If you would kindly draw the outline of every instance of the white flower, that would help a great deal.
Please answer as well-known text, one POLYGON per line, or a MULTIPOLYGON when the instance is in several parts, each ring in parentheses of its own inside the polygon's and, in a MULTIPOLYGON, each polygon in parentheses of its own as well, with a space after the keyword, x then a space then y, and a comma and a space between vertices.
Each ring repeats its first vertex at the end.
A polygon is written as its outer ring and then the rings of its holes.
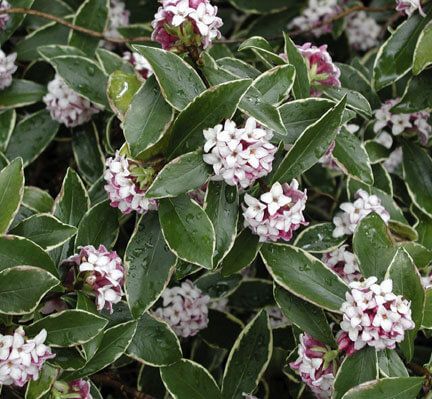
POLYGON ((48 93, 43 98, 43 99, 52 118, 68 127, 74 127, 90 121, 92 116, 100 111, 100 108, 94 105, 88 100, 84 98, 67 86, 63 79, 58 75, 56 75, 54 80, 48 83, 48 93))
POLYGON ((213 128, 204 130, 203 134, 206 140, 204 147, 205 154, 203 156, 204 161, 212 166, 215 174, 212 178, 214 180, 223 180, 230 185, 235 185, 245 188, 251 186, 257 179, 266 175, 271 171, 274 155, 277 149, 274 145, 269 142, 272 136, 271 132, 264 129, 259 126, 254 118, 249 118, 244 128, 237 128, 236 124, 232 121, 228 120, 222 125, 217 125, 213 128))
POLYGON ((201 330, 207 327, 208 323, 208 305, 210 301, 210 297, 202 294, 202 291, 194 285, 191 281, 187 280, 180 285, 172 288, 166 288, 162 294, 163 306, 155 310, 155 315, 166 321, 173 329, 176 334, 184 338, 195 335, 201 330))
POLYGON ((307 199, 306 190, 303 192, 298 189, 298 182, 294 179, 289 186, 287 183, 281 185, 277 182, 272 186, 270 191, 261 195, 259 200, 245 193, 244 201, 247 206, 243 205, 244 226, 250 228, 252 232, 260 237, 260 241, 275 241, 282 239, 286 241, 290 241, 294 232, 302 225, 307 225, 303 214, 306 204, 307 199))
POLYGON ((344 245, 328 253, 323 254, 322 260, 324 264, 337 273, 343 279, 347 282, 350 282, 361 279, 361 275, 358 263, 356 258, 354 254, 347 249, 348 245, 344 245))
POLYGON ((343 320, 340 325, 343 332, 338 337, 339 348, 351 354, 367 345, 374 347, 378 350, 389 349, 394 349, 396 344, 403 341, 405 330, 413 329, 415 325, 411 318, 410 303, 400 295, 395 295, 392 291, 392 280, 388 279, 377 285, 377 277, 371 277, 363 282, 354 282, 349 285, 351 291, 346 293, 346 301, 342 305, 343 320))
POLYGON ((283 328, 288 326, 292 324, 291 323, 278 306, 270 306, 266 308, 267 314, 268 314, 271 328, 274 329, 283 328))
POLYGON ((186 19, 194 10, 193 8, 189 7, 189 0, 181 0, 176 4, 169 5, 164 9, 168 12, 172 13, 172 25, 177 27, 181 25, 186 19))
POLYGON ((125 156, 123 156, 117 151, 114 157, 107 158, 106 164, 107 168, 104 174, 104 178, 106 182, 105 189, 108 194, 112 207, 118 208, 122 213, 127 214, 133 211, 141 214, 151 210, 157 209, 157 204, 155 200, 145 198, 145 191, 140 186, 138 182, 137 177, 132 174, 132 167, 136 166, 133 161, 129 161, 125 156))
POLYGON ((388 172, 392 173, 396 171, 402 163, 402 147, 398 147, 397 149, 392 152, 388 158, 384 161, 383 165, 386 169, 388 172))
POLYGON ((419 0, 396 0, 396 10, 402 13, 404 13, 408 16, 411 16, 418 8, 420 15, 424 16, 426 16, 421 6, 421 1, 419 0))
POLYGON ((378 40, 381 30, 380 25, 364 11, 351 14, 347 19, 347 24, 346 31, 349 43, 357 50, 366 51, 378 44, 379 40, 378 40))
POLYGON ((335 227, 333 231, 333 237, 337 238, 346 235, 352 235, 360 221, 369 214, 373 212, 377 213, 387 224, 390 219, 390 216, 386 209, 381 204, 380 198, 375 195, 369 195, 365 190, 359 189, 355 195, 355 200, 353 203, 349 202, 342 203, 340 206, 343 212, 339 212, 333 219, 335 227))
POLYGON ((129 12, 126 8, 125 3, 121 0, 110 0, 109 17, 108 27, 105 33, 107 37, 111 37, 116 38, 121 37, 121 36, 117 29, 120 27, 127 26, 129 23, 129 12))
POLYGON ((136 72, 145 79, 146 79, 152 75, 153 75, 153 71, 151 66, 144 56, 136 52, 131 52, 127 51, 123 53, 123 59, 127 61, 133 65, 136 72))
MULTIPOLYGON (((15 62, 17 55, 16 53, 12 53, 7 56, 0 48, 0 91, 8 87, 12 84, 12 75, 16 72, 17 68, 15 62)), ((1 18, 0 21, 1 23, 1 18)))
MULTIPOLYGON (((1 14, 0 17, 0 31, 4 30, 7 24, 10 19, 10 15, 8 14, 1 14)), ((0 9, 6 9, 11 7, 7 0, 0 0, 0 9)))

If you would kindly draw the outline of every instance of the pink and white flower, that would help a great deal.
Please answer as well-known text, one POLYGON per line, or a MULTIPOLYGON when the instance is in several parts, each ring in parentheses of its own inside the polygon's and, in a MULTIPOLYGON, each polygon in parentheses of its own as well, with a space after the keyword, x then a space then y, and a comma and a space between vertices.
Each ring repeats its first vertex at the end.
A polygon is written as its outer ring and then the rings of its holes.
POLYGON ((172 328, 177 335, 185 338, 196 335, 199 331, 207 327, 208 323, 208 307, 210 300, 209 295, 204 295, 200 289, 194 285, 191 281, 187 280, 180 285, 172 288, 166 288, 162 295, 163 302, 161 307, 155 310, 156 316, 166 321, 172 328))
POLYGON ((144 169, 136 162, 122 155, 117 151, 114 157, 108 158, 106 162, 107 167, 104 176, 106 182, 105 189, 109 197, 111 206, 119 209, 124 214, 128 214, 133 211, 142 214, 148 211, 157 209, 157 201, 145 198, 146 189, 148 188, 150 181, 154 174, 153 168, 144 169))
MULTIPOLYGON (((15 62, 17 55, 16 53, 12 53, 7 56, 0 48, 0 91, 8 87, 12 84, 12 75, 16 72, 17 68, 15 62)), ((0 17, 1 18, 1 14, 0 17)))
POLYGON ((383 165, 385 168, 389 173, 393 173, 399 168, 402 163, 403 157, 402 151, 402 147, 399 147, 393 151, 388 158, 384 161, 383 165))
POLYGON ((391 112, 391 109, 400 102, 400 98, 387 100, 381 107, 374 112, 375 120, 374 127, 374 132, 381 135, 390 131, 393 136, 397 136, 403 133, 416 133, 418 136, 421 144, 426 145, 431 134, 432 128, 429 123, 430 113, 427 111, 422 111, 404 114, 395 114, 391 112))
POLYGON ((422 8, 421 4, 421 0, 396 0, 396 10, 399 12, 403 13, 409 17, 417 10, 418 10, 421 16, 425 17, 426 15, 422 8))
POLYGON ((24 329, 20 326, 15 331, 13 335, 0 335, 0 385, 15 385, 21 387, 31 380, 37 380, 39 377, 39 373, 42 368, 45 361, 54 357, 49 346, 44 345, 47 335, 46 329, 41 330, 37 336, 31 339, 25 336, 24 329))
POLYGON ((100 245, 98 249, 91 245, 80 248, 80 252, 68 258, 67 262, 74 263, 78 268, 78 278, 82 277, 85 285, 89 288, 96 298, 97 309, 101 310, 104 308, 108 309, 112 314, 113 310, 113 304, 120 303, 123 293, 123 289, 125 273, 124 267, 120 258, 115 251, 108 251, 104 245, 100 245))
POLYGON ((48 83, 48 93, 42 98, 53 119, 63 124, 67 127, 74 127, 85 123, 91 120, 92 116, 100 111, 99 107, 93 104, 88 100, 71 89, 59 75, 56 75, 54 80, 48 83))
POLYGON ((89 382, 83 379, 79 379, 67 383, 62 381, 56 381, 53 385, 51 392, 54 398, 64 398, 87 399, 93 399, 93 398, 90 392, 91 387, 89 382))
POLYGON ((363 218, 373 212, 377 213, 387 224, 390 219, 390 216, 387 210, 382 206, 380 198, 375 195, 369 195, 365 190, 359 189, 355 195, 355 201, 342 203, 340 206, 343 212, 339 212, 333 219, 334 226, 333 235, 335 238, 353 234, 357 226, 363 218))
POLYGON ((324 344, 305 333, 300 335, 300 343, 298 349, 298 359, 294 362, 290 363, 290 367, 298 372, 303 382, 308 386, 318 399, 330 399, 333 392, 333 388, 336 370, 336 360, 337 353, 324 344))
POLYGON ((108 27, 105 33, 107 37, 117 38, 121 37, 120 33, 118 32, 118 28, 129 25, 129 18, 130 14, 126 7, 125 3, 121 0, 110 0, 109 16, 108 21, 108 27))
POLYGON ((365 51, 379 44, 379 36, 381 32, 381 28, 379 24, 364 11, 359 11, 361 12, 354 13, 347 17, 347 21, 346 32, 349 44, 356 50, 365 51))
POLYGON ((347 249, 348 245, 344 245, 328 253, 323 254, 322 259, 323 263, 340 276, 344 280, 349 283, 353 281, 358 281, 362 278, 357 260, 355 256, 352 252, 347 249))
POLYGON ((415 325, 411 317, 410 303, 400 295, 393 294, 393 284, 390 278, 377 285, 377 277, 371 277, 362 282, 352 282, 349 286, 352 290, 346 293, 346 301, 342 305, 343 320, 340 325, 343 332, 337 336, 339 349, 351 354, 361 349, 367 345, 379 350, 395 348, 396 343, 403 342, 405 331, 413 329, 415 325))
MULTIPOLYGON (((10 19, 10 15, 8 14, 1 14, 0 17, 0 31, 4 30, 6 26, 6 25, 10 19)), ((0 0, 0 9, 7 9, 11 7, 8 1, 4 0, 0 0)))
POLYGON ((197 46, 206 48, 211 44, 214 39, 221 37, 219 29, 223 24, 221 19, 216 15, 218 10, 216 6, 212 6, 209 0, 160 0, 161 4, 152 23, 154 30, 152 34, 152 39, 160 43, 164 49, 168 50, 172 48, 186 46, 197 46))
POLYGON ((324 21, 328 20, 342 10, 337 0, 309 0, 308 5, 303 11, 301 15, 293 19, 291 23, 287 26, 290 29, 311 30, 311 32, 314 36, 318 37, 332 31, 332 24, 326 24, 322 25, 324 21))
POLYGON ((218 125, 203 132, 206 142, 204 146, 204 153, 203 158, 205 162, 213 166, 214 174, 211 180, 224 180, 227 184, 244 188, 251 186, 256 180, 268 174, 272 169, 272 163, 274 159, 274 155, 277 149, 270 141, 272 136, 272 132, 259 126, 254 118, 248 118, 244 128, 237 128, 236 123, 228 119, 224 125, 218 125))
POLYGON ((136 72, 144 79, 146 79, 153 75, 153 71, 150 64, 149 63, 144 56, 136 52, 131 52, 127 51, 123 53, 123 59, 133 65, 136 72))
POLYGON ((261 195, 259 200, 246 193, 244 199, 246 205, 243 205, 244 226, 250 228, 254 234, 258 235, 261 242, 266 241, 276 241, 280 239, 287 241, 291 240, 294 231, 298 229, 301 225, 307 225, 303 214, 306 204, 307 198, 306 191, 300 191, 298 182, 294 179, 290 185, 286 183, 282 185, 277 182, 273 184, 270 191, 261 195))
POLYGON ((280 306, 270 306, 266 308, 266 310, 268 315, 271 328, 274 329, 283 328, 288 326, 292 324, 288 318, 287 318, 279 307, 280 306))
MULTIPOLYGON (((313 45, 309 41, 301 46, 296 46, 305 60, 307 67, 312 96, 320 96, 321 92, 320 91, 321 86, 341 87, 341 83, 339 79, 341 73, 339 68, 334 63, 327 49, 327 45, 322 45, 318 47, 313 45)), ((281 54, 282 58, 287 59, 287 54, 281 54)))

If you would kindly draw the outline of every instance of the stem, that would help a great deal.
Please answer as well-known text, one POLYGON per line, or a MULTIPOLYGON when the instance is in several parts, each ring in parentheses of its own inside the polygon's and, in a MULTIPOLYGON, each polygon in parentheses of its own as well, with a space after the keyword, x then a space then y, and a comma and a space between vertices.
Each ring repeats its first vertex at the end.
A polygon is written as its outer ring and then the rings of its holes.
POLYGON ((111 374, 96 374, 90 378, 96 383, 106 387, 113 388, 121 393, 127 397, 137 399, 155 399, 155 398, 126 385, 115 379, 115 377, 111 374))

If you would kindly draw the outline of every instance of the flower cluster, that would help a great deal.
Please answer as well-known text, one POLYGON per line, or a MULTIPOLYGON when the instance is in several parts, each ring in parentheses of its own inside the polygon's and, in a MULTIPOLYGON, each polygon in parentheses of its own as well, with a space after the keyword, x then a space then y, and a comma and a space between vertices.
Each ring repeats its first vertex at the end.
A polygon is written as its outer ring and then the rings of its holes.
POLYGON ((334 64, 330 55, 327 50, 327 45, 315 46, 309 42, 297 47, 304 58, 305 59, 308 71, 308 75, 311 88, 311 96, 320 96, 320 86, 340 87, 341 83, 339 79, 341 73, 339 68, 334 64))
POLYGON ((384 133, 386 128, 391 131, 392 135, 397 136, 403 133, 417 133, 419 140, 423 145, 427 144, 430 135, 432 131, 432 128, 428 121, 430 117, 430 113, 426 111, 404 114, 393 114, 390 109, 400 102, 399 98, 396 99, 387 100, 381 107, 374 112, 375 119, 374 128, 374 133, 384 133))
POLYGON ((361 275, 358 263, 356 258, 354 254, 347 249, 348 245, 344 245, 328 253, 323 254, 322 261, 327 266, 336 273, 344 280, 347 282, 357 281, 361 279, 361 275))
POLYGON ((222 37, 219 29, 223 24, 222 19, 216 16, 218 10, 216 6, 212 6, 209 0, 159 0, 163 4, 159 8, 152 23, 154 30, 152 34, 152 39, 160 43, 164 49, 168 50, 180 46, 201 46, 205 49, 211 44, 214 39, 222 37))
POLYGON ((109 16, 108 27, 105 33, 107 37, 117 38, 121 36, 117 29, 120 27, 127 26, 129 23, 129 12, 126 8, 125 3, 121 0, 110 0, 109 16))
POLYGON ((84 98, 68 87, 62 78, 57 74, 54 79, 48 83, 48 93, 42 98, 53 119, 63 124, 67 127, 74 127, 90 121, 92 116, 100 111, 98 107, 94 105, 88 100, 84 98))
POLYGON ((218 125, 203 132, 206 142, 204 146, 204 153, 203 158, 205 162, 213 166, 214 173, 213 180, 223 180, 230 185, 235 185, 245 188, 251 186, 257 179, 266 175, 271 171, 275 153, 277 149, 270 141, 273 133, 258 126, 255 118, 248 118, 244 128, 237 128, 236 123, 228 119, 224 125, 218 125))
POLYGON ((153 70, 152 70, 151 66, 145 58, 145 57, 140 54, 136 52, 131 52, 127 51, 123 53, 123 59, 130 63, 134 66, 135 71, 144 79, 146 79, 153 74, 153 70))
POLYGON ((402 163, 403 157, 402 151, 402 147, 398 147, 398 148, 394 150, 384 162, 383 165, 388 172, 390 173, 394 173, 399 167, 402 163))
POLYGON ((431 288, 432 286, 432 272, 429 272, 426 276, 422 276, 421 278, 422 284, 425 289, 431 288))
POLYGON ((286 317, 278 306, 271 306, 266 308, 270 323, 271 328, 274 329, 286 327, 291 324, 290 320, 286 317))
POLYGON ((421 4, 421 0, 396 0, 396 10, 399 12, 406 14, 407 16, 411 16, 416 10, 419 10, 420 15, 425 16, 427 16, 426 15, 423 10, 421 4))
POLYGON ((165 289, 162 295, 163 302, 161 307, 155 310, 155 315, 166 321, 173 329, 177 335, 185 338, 196 335, 201 330, 207 327, 208 323, 208 305, 210 301, 210 297, 203 294, 201 290, 194 285, 191 281, 187 280, 179 286, 165 289))
POLYGON ((384 280, 381 284, 376 284, 377 278, 372 276, 363 282, 352 282, 349 286, 352 290, 346 293, 346 301, 342 305, 343 320, 340 325, 343 332, 337 336, 339 349, 351 354, 367 345, 374 347, 378 350, 389 349, 394 349, 396 344, 403 341, 405 330, 412 330, 416 326, 411 317, 410 303, 400 295, 396 295, 392 292, 393 284, 391 279, 384 280))
POLYGON ((366 51, 375 46, 378 45, 381 28, 379 24, 372 18, 368 16, 366 12, 362 11, 351 14, 347 19, 346 31, 349 44, 356 50, 366 51))
POLYGON ((44 344, 47 336, 46 330, 41 330, 37 336, 32 339, 27 338, 22 327, 18 327, 15 331, 13 335, 0 335, 0 385, 15 385, 21 387, 31 380, 37 380, 39 377, 39 373, 42 368, 45 361, 54 357, 50 348, 44 344))
POLYGON ((83 379, 78 379, 80 380, 75 380, 68 383, 59 381, 56 381, 53 386, 51 392, 55 398, 64 398, 87 399, 91 399, 93 398, 90 392, 90 383, 83 379))
POLYGON ((298 359, 294 362, 290 363, 290 367, 298 372, 304 382, 319 399, 329 399, 332 394, 336 369, 335 358, 337 354, 324 344, 305 333, 300 335, 300 343, 298 349, 298 359))
MULTIPOLYGON (((0 17, 0 31, 4 30, 10 18, 10 15, 8 14, 1 14, 0 17)), ((5 0, 0 0, 0 9, 5 9, 10 8, 10 4, 5 0)))
POLYGON ((101 310, 106 307, 112 314, 112 310, 113 305, 121 301, 125 270, 120 259, 115 251, 108 251, 104 245, 100 245, 98 249, 91 245, 80 248, 80 252, 70 257, 68 261, 78 266, 79 276, 83 278, 85 284, 96 297, 97 310, 101 310))
POLYGON ((335 238, 353 234, 358 224, 364 217, 373 212, 377 213, 387 224, 390 219, 390 216, 388 212, 381 204, 380 198, 375 195, 370 195, 364 190, 361 189, 356 192, 355 197, 356 198, 354 202, 346 202, 341 204, 340 207, 343 212, 339 212, 333 219, 335 227, 333 234, 335 238))
POLYGON ((119 209, 122 213, 127 214, 133 211, 142 214, 148 211, 157 209, 157 201, 145 198, 145 193, 154 174, 153 168, 143 169, 138 163, 128 159, 117 151, 114 157, 108 158, 106 162, 107 169, 104 174, 104 178, 106 182, 105 189, 109 197, 111 206, 119 209))
POLYGON ((254 234, 258 235, 261 242, 266 241, 276 241, 280 239, 287 241, 291 240, 294 231, 298 229, 301 225, 307 225, 303 214, 306 204, 307 198, 306 191, 300 191, 298 182, 294 179, 289 186, 287 183, 282 185, 277 182, 273 184, 270 191, 261 195, 259 200, 245 193, 244 200, 247 206, 243 205, 244 226, 250 228, 254 234))
POLYGON ((7 56, 0 48, 0 91, 8 87, 12 84, 12 75, 16 72, 17 68, 15 62, 17 55, 16 53, 12 53, 7 56))
POLYGON ((324 21, 328 20, 335 15, 341 10, 337 0, 309 0, 308 5, 303 11, 301 15, 293 19, 289 26, 290 29, 294 28, 304 30, 312 30, 313 35, 317 37, 332 31, 332 24, 326 24, 322 25, 324 21))

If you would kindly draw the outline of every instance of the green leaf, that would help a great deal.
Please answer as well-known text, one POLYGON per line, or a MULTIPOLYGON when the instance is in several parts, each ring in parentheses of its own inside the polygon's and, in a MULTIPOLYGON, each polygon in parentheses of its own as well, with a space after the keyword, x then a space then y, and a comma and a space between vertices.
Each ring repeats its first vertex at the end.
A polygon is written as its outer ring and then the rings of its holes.
POLYGON ((79 56, 86 57, 85 53, 79 49, 75 47, 66 45, 57 45, 52 44, 48 45, 40 46, 37 50, 38 52, 45 61, 48 62, 53 58, 66 55, 71 56, 79 56))
POLYGON ((414 51, 413 67, 412 70, 414 75, 417 75, 421 72, 428 66, 432 63, 432 50, 431 52, 432 44, 432 21, 429 21, 420 34, 414 51))
MULTIPOLYGON (((10 14, 10 18, 3 29, 0 32, 0 45, 2 45, 11 37, 14 32, 23 22, 26 15, 23 13, 18 13, 14 14, 10 14)), ((24 8, 31 8, 34 0, 9 0, 8 2, 11 7, 24 8)))
POLYGON ((105 161, 103 155, 99 142, 98 132, 94 123, 91 123, 79 126, 74 129, 74 133, 72 137, 72 146, 74 157, 78 167, 79 172, 81 173, 85 181, 91 184, 95 183, 102 174, 103 174, 105 161))
POLYGON ((24 189, 24 182, 23 163, 21 158, 17 158, 6 167, 0 171, 0 207, 1 211, 0 216, 0 234, 6 233, 19 209, 23 197, 24 189))
POLYGON ((365 383, 353 388, 344 395, 342 399, 415 399, 421 388, 424 381, 424 377, 401 377, 397 378, 386 378, 365 383))
POLYGON ((252 393, 257 386, 259 381, 266 369, 270 360, 272 353, 272 333, 267 314, 262 310, 257 316, 253 318, 241 333, 234 344, 228 357, 223 377, 222 388, 222 395, 224 399, 243 399, 243 393, 252 393))
POLYGON ((258 36, 254 36, 247 39, 239 46, 238 51, 251 50, 261 58, 272 64, 281 65, 285 64, 285 61, 279 56, 275 54, 272 47, 267 40, 262 37, 258 36))
POLYGON ((173 110, 164 99, 159 89, 156 81, 154 77, 150 77, 135 95, 125 116, 124 125, 124 134, 132 156, 137 157, 143 152, 156 144, 164 136, 174 117, 173 110))
MULTIPOLYGON (((42 26, 28 34, 24 39, 19 42, 15 48, 17 55, 17 59, 21 61, 34 61, 40 58, 40 54, 38 50, 39 47, 49 45, 63 45, 67 44, 69 32, 69 30, 66 26, 58 24, 55 22, 46 23, 45 19, 42 26)), ((71 17, 66 19, 70 21, 71 17)), ((27 16, 28 19, 31 16, 27 16)))
POLYGON ((408 113, 421 111, 432 107, 432 97, 429 95, 432 89, 432 73, 429 69, 417 76, 414 76, 409 80, 404 93, 399 103, 391 109, 391 113, 408 113))
POLYGON ((117 238, 119 228, 118 219, 118 211, 110 206, 108 200, 95 205, 86 212, 79 225, 75 243, 75 247, 90 245, 98 246, 102 244, 109 248, 113 245, 117 238))
POLYGON ((13 109, 8 110, 0 111, 0 151, 3 152, 6 150, 9 141, 12 133, 14 129, 16 120, 16 111, 13 109))
POLYGON ((335 348, 336 344, 330 326, 323 310, 293 295, 275 284, 274 287, 274 296, 277 303, 285 316, 299 328, 321 342, 322 342, 335 348))
POLYGON ((335 226, 330 221, 325 223, 321 223, 310 226, 303 230, 296 238, 293 245, 311 253, 322 253, 329 252, 337 248, 345 241, 345 237, 334 238, 332 234, 335 226))
POLYGON ((240 283, 242 279, 241 275, 237 274, 226 277, 222 276, 220 272, 208 272, 194 281, 194 284, 206 294, 213 298, 218 299, 222 297, 226 297, 236 290, 240 283))
POLYGON ((187 359, 183 359, 178 362, 170 366, 161 368, 160 370, 162 381, 169 392, 174 398, 181 399, 222 399, 222 396, 215 380, 207 370, 199 364, 187 359))
POLYGON ((37 380, 31 380, 28 382, 25 394, 25 399, 43 399, 50 390, 56 379, 59 373, 58 369, 45 362, 37 380))
POLYGON ((212 223, 215 230, 216 242, 215 246, 214 261, 215 267, 222 260, 232 247, 236 238, 237 230, 238 214, 239 198, 238 191, 236 187, 229 186, 223 182, 210 181, 208 185, 204 208, 212 223))
POLYGON ((47 146, 48 146, 55 136, 60 124, 52 119, 48 111, 44 110, 41 110, 24 118, 17 124, 11 137, 5 155, 10 159, 20 156, 23 160, 25 166, 26 166, 36 159, 47 146))
POLYGON ((432 160, 426 152, 418 146, 412 143, 403 145, 403 172, 408 191, 412 200, 416 205, 420 209, 429 216, 432 217, 432 160))
POLYGON ((164 237, 172 252, 181 259, 194 264, 210 269, 213 267, 213 254, 215 246, 215 232, 212 223, 202 208, 191 200, 186 196, 181 196, 171 199, 162 199, 160 202, 159 217, 164 237))
MULTIPOLYGON (((280 115, 288 133, 286 136, 277 135, 278 139, 283 140, 284 143, 289 144, 293 144, 306 129, 320 118, 335 105, 333 101, 322 98, 308 98, 304 99, 298 100, 288 102, 279 107, 280 115)), ((344 124, 356 115, 353 111, 345 109, 342 118, 344 124)))
POLYGON ((299 176, 300 174, 309 169, 322 157, 336 136, 342 120, 342 115, 345 108, 346 99, 344 98, 333 108, 328 111, 316 122, 308 127, 297 140, 279 166, 272 178, 272 182, 279 181, 285 182, 299 176))
POLYGON ((421 16, 418 12, 410 17, 404 22, 400 24, 379 50, 374 62, 373 73, 373 85, 377 91, 395 82, 400 79, 412 69, 414 53, 418 38, 424 28, 428 22, 430 18, 421 16))
POLYGON ((176 257, 167 247, 164 240, 159 222, 157 213, 153 212, 141 218, 138 225, 127 246, 125 254, 125 262, 128 266, 128 272, 125 285, 129 307, 133 316, 137 319, 154 304, 169 282, 176 261, 176 257))
POLYGON ((252 309, 259 310, 265 307, 274 305, 273 288, 271 281, 257 278, 247 278, 242 281, 240 285, 229 297, 229 306, 233 308, 250 311, 252 309))
POLYGON ((22 265, 34 266, 43 269, 56 276, 59 275, 55 265, 49 255, 39 246, 26 238, 9 235, 4 235, 0 237, 0 270, 2 271, 9 268, 22 265))
POLYGON ((360 180, 371 186, 374 182, 374 178, 368 155, 362 143, 355 135, 350 133, 346 128, 342 128, 335 140, 336 144, 332 154, 333 156, 346 172, 350 176, 360 180))
POLYGON ((383 279, 388 268, 397 250, 389 233, 387 226, 380 216, 375 213, 371 213, 362 219, 357 227, 353 237, 353 249, 359 262, 359 267, 362 274, 365 278, 376 276, 379 280, 383 279))
MULTIPOLYGON (((73 22, 74 25, 83 27, 98 32, 104 32, 108 21, 108 12, 110 5, 108 0, 85 0, 78 9, 75 15, 73 22)), ((78 48, 88 55, 93 56, 95 51, 99 44, 100 40, 99 38, 92 37, 86 34, 76 31, 71 30, 69 38, 69 45, 73 46, 78 48)))
POLYGON ((112 109, 120 120, 124 120, 125 115, 129 108, 135 95, 142 85, 142 84, 135 73, 126 73, 117 69, 109 76, 107 90, 108 100, 112 109))
POLYGON ((59 194, 55 201, 53 212, 53 215, 63 222, 73 226, 78 226, 84 215, 90 207, 90 203, 86 188, 77 173, 73 169, 68 168, 59 194))
POLYGON ((127 354, 134 359, 149 365, 156 367, 160 367, 169 365, 179 361, 182 357, 182 352, 179 340, 168 324, 146 313, 138 321, 136 332, 127 350, 127 354))
POLYGON ((416 242, 407 242, 400 244, 412 258, 417 268, 422 269, 427 267, 432 261, 432 251, 420 244, 416 242))
POLYGON ((243 323, 240 320, 228 313, 212 309, 209 309, 209 322, 206 328, 200 331, 199 335, 206 343, 212 347, 220 348, 230 350, 244 327, 243 323), (223 330, 223 334, 219 333, 223 330))
POLYGON ((423 327, 428 329, 432 329, 432 289, 430 288, 425 291, 424 311, 422 325, 423 327))
POLYGON ((389 150, 382 145, 377 142, 372 140, 369 140, 363 143, 367 152, 370 160, 372 164, 373 164, 384 161, 388 158, 390 154, 390 150, 389 150))
POLYGON ((53 288, 59 284, 59 280, 45 270, 31 266, 16 266, 0 272, 0 313, 11 315, 20 315, 33 312, 37 307, 43 296, 49 292, 53 288))
POLYGON ((240 10, 248 13, 259 14, 264 14, 271 13, 283 10, 288 8, 290 6, 283 0, 270 0, 264 3, 260 0, 229 0, 232 5, 240 10))
POLYGON ((404 355, 409 362, 414 354, 414 340, 420 327, 422 322, 425 294, 418 271, 411 258, 407 252, 403 248, 399 248, 393 260, 388 269, 386 277, 392 278, 393 284, 393 293, 401 295, 411 303, 411 317, 415 324, 415 330, 405 331, 405 340, 399 345, 404 355))
POLYGON ((225 57, 217 60, 216 62, 224 71, 228 72, 232 75, 237 77, 239 79, 257 79, 260 75, 260 71, 251 65, 243 61, 236 58, 230 57, 225 57))
POLYGON ((63 223, 56 218, 48 214, 36 214, 24 220, 11 230, 12 234, 28 238, 46 250, 50 250, 59 246, 75 235, 77 231, 76 227, 63 223))
POLYGON ((325 95, 331 99, 339 101, 346 97, 346 106, 351 109, 357 112, 363 116, 369 119, 372 115, 372 110, 370 105, 367 99, 360 93, 356 91, 347 89, 342 87, 337 87, 325 86, 322 90, 325 95))
POLYGON ((288 96, 293 85, 296 73, 296 69, 291 65, 280 65, 262 74, 254 81, 253 86, 261 93, 263 101, 270 104, 277 105, 283 102, 288 96))
POLYGON ((114 362, 126 351, 132 340, 138 324, 134 321, 132 321, 117 325, 104 331, 101 342, 93 357, 86 363, 84 367, 73 372, 67 373, 63 376, 68 381, 76 380, 95 373, 103 369, 114 362))
POLYGON ((260 251, 261 255, 268 270, 275 282, 295 295, 320 307, 328 310, 338 312, 342 304, 345 300, 345 293, 348 289, 345 283, 334 273, 319 260, 303 250, 288 245, 276 244, 263 244, 260 251))
POLYGON ((334 399, 341 399, 346 392, 350 389, 368 381, 375 380, 378 376, 377 354, 375 348, 367 347, 359 351, 358 351, 351 355, 346 357, 340 366, 336 375, 334 383, 334 399))
POLYGON ((41 189, 37 187, 29 186, 24 187, 24 193, 22 203, 24 206, 36 212, 41 212, 39 213, 47 212, 51 211, 54 203, 53 199, 48 192, 41 189))
POLYGON ((167 153, 171 159, 186 152, 192 151, 202 146, 205 140, 203 134, 203 130, 214 126, 226 119, 231 118, 235 112, 241 98, 250 85, 252 81, 245 79, 220 84, 205 91, 184 108, 175 121, 172 127, 170 144, 167 153))
POLYGON ((42 100, 43 97, 46 93, 46 88, 42 85, 31 81, 20 79, 13 79, 12 85, 2 90, 2 94, 0 97, 0 109, 16 108, 25 106, 33 104, 42 100))
POLYGON ((285 45, 285 52, 287 56, 288 62, 294 66, 296 71, 296 75, 293 88, 294 97, 297 99, 308 98, 310 94, 310 84, 308 74, 308 70, 305 59, 299 51, 294 43, 286 33, 284 33, 285 45))
POLYGON ((108 80, 107 76, 94 61, 88 58, 80 56, 63 55, 52 58, 48 61, 53 65, 57 72, 65 81, 68 86, 85 98, 94 103, 105 108, 109 106, 106 94, 108 80))
POLYGON ((103 48, 98 48, 96 51, 96 57, 105 73, 109 75, 113 73, 114 71, 119 70, 128 74, 131 74, 135 72, 133 65, 115 53, 103 48))
POLYGON ((104 329, 108 322, 105 318, 96 315, 86 311, 76 309, 74 310, 67 310, 47 316, 37 321, 25 328, 28 335, 35 335, 44 328, 47 332, 47 343, 52 346, 69 347, 83 344, 89 341, 97 335, 104 329))
POLYGON ((395 350, 385 349, 377 353, 378 357, 378 364, 381 375, 382 373, 386 377, 408 377, 409 375, 407 370, 403 362, 395 350))
POLYGON ((250 265, 255 259, 260 248, 259 237, 251 232, 249 228, 245 228, 236 238, 232 247, 222 261, 222 267, 221 271, 224 276, 227 276, 237 272, 250 265))
POLYGON ((162 94, 170 105, 177 110, 181 111, 198 96, 205 91, 206 87, 197 73, 193 68, 178 56, 172 52, 150 47, 138 45, 131 46, 139 53, 145 57, 150 64, 154 72, 156 78, 161 88, 162 94))
POLYGON ((165 165, 156 177, 146 193, 146 198, 160 198, 175 197, 200 187, 207 182, 210 175, 211 168, 203 161, 203 155, 199 150, 182 155, 165 165))

